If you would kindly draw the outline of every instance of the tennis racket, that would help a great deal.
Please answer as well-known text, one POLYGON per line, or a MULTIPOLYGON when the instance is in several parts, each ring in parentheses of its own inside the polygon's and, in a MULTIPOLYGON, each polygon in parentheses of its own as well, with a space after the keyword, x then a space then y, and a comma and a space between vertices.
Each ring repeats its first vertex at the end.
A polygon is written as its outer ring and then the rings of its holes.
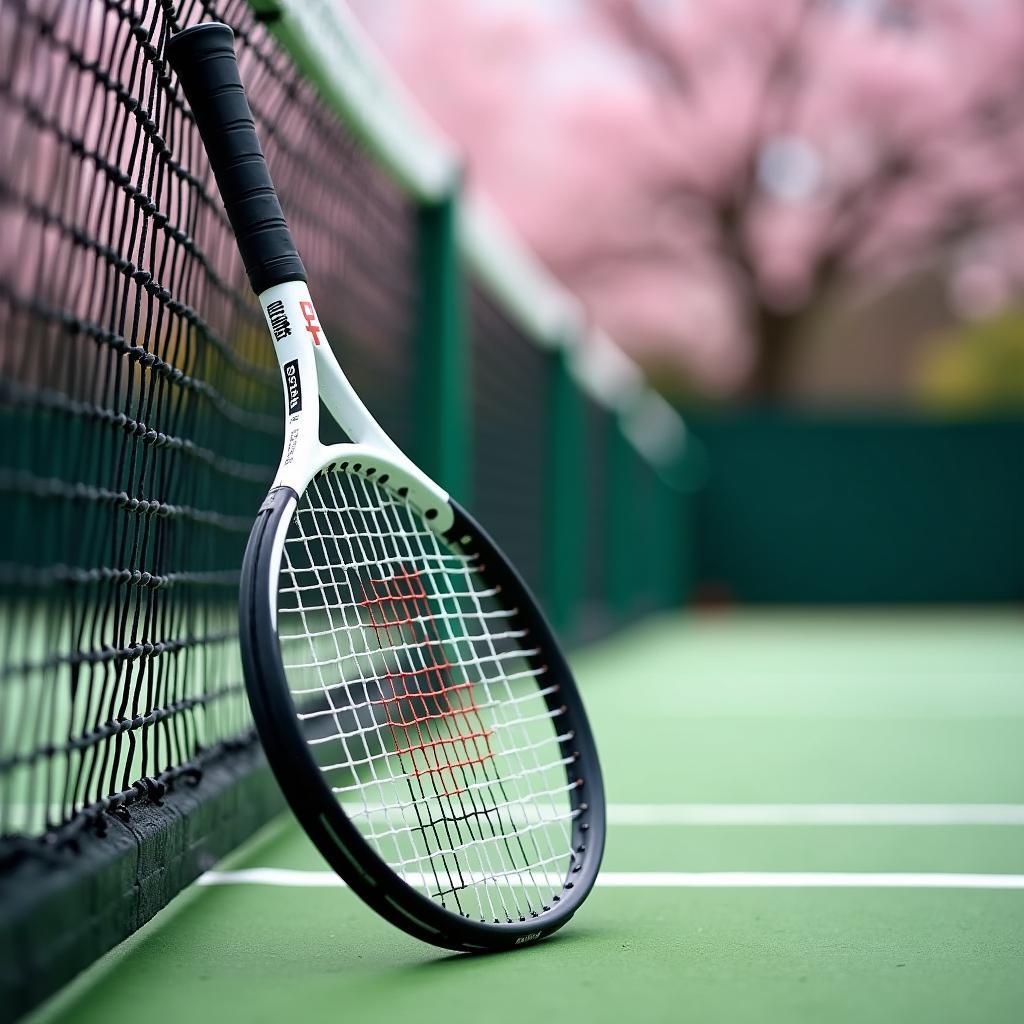
POLYGON ((286 441, 279 470, 254 524, 244 559, 240 600, 240 632, 246 684, 255 722, 273 771, 292 809, 326 860, 356 893, 388 920, 418 938, 453 950, 478 951, 516 947, 548 936, 572 917, 595 883, 604 845, 605 806, 598 756, 577 688, 550 628, 518 574, 472 517, 401 452, 368 412, 335 360, 307 288, 305 272, 270 178, 240 77, 230 27, 210 22, 176 34, 167 53, 195 116, 250 282, 261 303, 283 375, 286 441), (319 438, 320 401, 351 442, 324 447, 319 438))

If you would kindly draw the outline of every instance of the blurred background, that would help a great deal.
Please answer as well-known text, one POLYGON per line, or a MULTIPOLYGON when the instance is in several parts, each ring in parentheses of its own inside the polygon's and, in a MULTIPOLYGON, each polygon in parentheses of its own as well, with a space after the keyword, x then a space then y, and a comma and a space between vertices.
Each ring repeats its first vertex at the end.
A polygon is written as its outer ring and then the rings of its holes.
POLYGON ((805 406, 988 411, 1024 408, 1024 335, 1019 304, 1024 267, 1024 11, 1011 0, 721 0, 436 0, 360 0, 355 9, 419 100, 468 154, 470 180, 494 196, 517 229, 600 322, 675 396, 703 401, 785 402, 805 406))
POLYGON ((709 450, 711 474, 703 503, 700 592, 713 599, 958 601, 1024 597, 1022 430, 1024 388, 1024 8, 1012 0, 560 0, 359 0, 356 12, 419 101, 467 153, 469 186, 488 192, 548 266, 676 404, 709 450))

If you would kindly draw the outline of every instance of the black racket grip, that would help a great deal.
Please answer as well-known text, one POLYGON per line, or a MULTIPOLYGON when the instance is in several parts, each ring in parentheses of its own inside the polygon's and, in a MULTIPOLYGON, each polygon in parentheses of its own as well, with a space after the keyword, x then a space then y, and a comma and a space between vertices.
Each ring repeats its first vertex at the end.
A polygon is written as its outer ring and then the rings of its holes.
POLYGON ((167 43, 167 55, 193 111, 230 222, 253 290, 258 294, 275 285, 289 281, 306 281, 307 276, 282 211, 255 129, 253 117, 240 78, 231 27, 218 23, 203 23, 176 34, 167 43))

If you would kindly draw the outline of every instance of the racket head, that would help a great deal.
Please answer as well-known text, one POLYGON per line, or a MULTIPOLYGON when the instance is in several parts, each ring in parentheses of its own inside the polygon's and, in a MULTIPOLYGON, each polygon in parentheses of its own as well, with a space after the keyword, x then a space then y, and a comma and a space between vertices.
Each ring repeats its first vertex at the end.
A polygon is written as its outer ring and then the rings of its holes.
POLYGON ((525 584, 483 529, 454 501, 431 516, 404 482, 403 468, 381 456, 366 458, 349 445, 330 450, 302 494, 283 486, 271 491, 253 527, 243 566, 240 618, 245 679, 255 721, 273 771, 293 811, 325 859, 359 896, 399 928, 432 944, 465 952, 519 947, 549 935, 570 919, 594 886, 603 851, 606 824, 603 785, 594 741, 573 677, 553 633, 525 584))

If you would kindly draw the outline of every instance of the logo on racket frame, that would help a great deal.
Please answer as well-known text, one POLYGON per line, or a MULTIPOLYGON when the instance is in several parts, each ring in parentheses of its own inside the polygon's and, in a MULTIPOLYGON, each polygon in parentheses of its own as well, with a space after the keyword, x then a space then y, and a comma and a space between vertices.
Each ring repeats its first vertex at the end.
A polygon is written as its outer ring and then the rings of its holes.
POLYGON ((298 360, 296 359, 285 363, 283 368, 287 395, 288 411, 289 416, 301 411, 302 407, 301 384, 299 375, 298 360))
POLYGON ((315 346, 319 346, 320 342, 319 334, 321 328, 318 322, 315 310, 311 301, 302 300, 299 304, 302 314, 306 322, 306 329, 312 337, 315 346))
POLYGON ((278 342, 291 335, 291 327, 282 301, 276 300, 267 306, 267 317, 275 342, 278 342))

